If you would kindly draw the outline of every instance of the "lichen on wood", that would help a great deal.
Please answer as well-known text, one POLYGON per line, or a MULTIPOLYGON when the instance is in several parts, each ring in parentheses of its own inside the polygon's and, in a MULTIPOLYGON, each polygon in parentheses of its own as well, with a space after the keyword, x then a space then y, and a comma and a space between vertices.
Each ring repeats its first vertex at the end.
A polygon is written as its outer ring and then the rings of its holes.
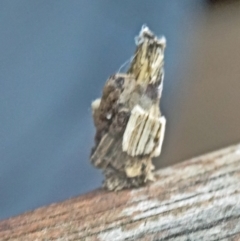
POLYGON ((95 100, 92 104, 93 117, 96 130, 95 141, 95 145, 92 150, 91 161, 95 167, 102 169, 105 176, 104 187, 110 190, 119 190, 125 188, 137 187, 154 180, 152 158, 160 155, 165 131, 166 119, 161 113, 159 108, 163 85, 164 72, 163 68, 164 60, 164 50, 166 45, 166 41, 164 37, 158 38, 144 25, 136 40, 137 48, 133 59, 127 73, 118 73, 110 77, 107 81, 104 87, 101 99, 95 100))

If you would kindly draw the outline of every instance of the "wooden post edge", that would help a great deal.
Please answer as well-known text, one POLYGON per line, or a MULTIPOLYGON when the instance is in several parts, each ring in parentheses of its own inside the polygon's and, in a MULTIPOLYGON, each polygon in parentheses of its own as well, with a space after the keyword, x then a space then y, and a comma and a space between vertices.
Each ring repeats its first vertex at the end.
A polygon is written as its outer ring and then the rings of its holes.
POLYGON ((112 192, 99 189, 90 193, 59 203, 40 208, 0 222, 0 240, 22 240, 26 241, 41 240, 80 240, 95 241, 150 240, 224 240, 240 240, 240 145, 235 145, 215 152, 198 157, 158 171, 156 181, 142 188, 112 192))

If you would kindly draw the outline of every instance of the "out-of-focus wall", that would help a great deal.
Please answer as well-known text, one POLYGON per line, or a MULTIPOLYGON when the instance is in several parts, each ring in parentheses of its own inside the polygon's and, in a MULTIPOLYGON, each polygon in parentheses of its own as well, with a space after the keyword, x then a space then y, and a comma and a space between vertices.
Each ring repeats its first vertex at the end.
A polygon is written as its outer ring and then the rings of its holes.
POLYGON ((169 121, 169 132, 166 136, 166 140, 163 150, 163 154, 158 162, 159 166, 197 155, 236 143, 240 141, 240 110, 239 106, 240 102, 240 1, 231 1, 233 4, 222 3, 218 0, 218 4, 210 5, 202 15, 195 27, 196 29, 193 42, 190 46, 191 52, 188 57, 190 61, 184 71, 184 76, 179 87, 180 93, 174 103, 170 104, 174 110, 170 112, 169 121))

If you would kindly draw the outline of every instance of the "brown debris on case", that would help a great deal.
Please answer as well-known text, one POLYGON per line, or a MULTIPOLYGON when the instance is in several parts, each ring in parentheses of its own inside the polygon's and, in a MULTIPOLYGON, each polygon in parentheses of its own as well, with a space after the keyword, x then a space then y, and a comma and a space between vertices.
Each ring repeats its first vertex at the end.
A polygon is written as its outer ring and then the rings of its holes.
POLYGON ((165 43, 165 38, 158 38, 144 25, 136 41, 137 47, 135 55, 127 73, 118 73, 110 77, 107 81, 104 87, 101 99, 95 100, 92 104, 92 108, 94 123, 96 128, 95 145, 92 150, 91 161, 95 167, 102 169, 105 176, 104 187, 110 190, 119 190, 125 188, 137 187, 143 185, 148 181, 154 180, 152 158, 160 155, 165 131, 166 120, 161 114, 159 107, 161 94, 163 85, 163 66, 165 43))

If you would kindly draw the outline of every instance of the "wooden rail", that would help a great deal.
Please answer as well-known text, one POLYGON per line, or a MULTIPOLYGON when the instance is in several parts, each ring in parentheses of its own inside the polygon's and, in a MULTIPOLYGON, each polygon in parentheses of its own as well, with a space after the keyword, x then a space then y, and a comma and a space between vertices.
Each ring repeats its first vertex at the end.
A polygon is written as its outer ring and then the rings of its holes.
POLYGON ((137 240, 141 241, 164 240, 176 240, 180 241, 187 240, 201 240, 205 241, 214 240, 240 240, 240 144, 221 150, 157 171, 157 181, 143 188, 113 192, 98 190, 63 202, 40 208, 30 212, 0 222, 0 241, 12 240, 23 241, 44 240, 69 240, 104 241, 137 240))

